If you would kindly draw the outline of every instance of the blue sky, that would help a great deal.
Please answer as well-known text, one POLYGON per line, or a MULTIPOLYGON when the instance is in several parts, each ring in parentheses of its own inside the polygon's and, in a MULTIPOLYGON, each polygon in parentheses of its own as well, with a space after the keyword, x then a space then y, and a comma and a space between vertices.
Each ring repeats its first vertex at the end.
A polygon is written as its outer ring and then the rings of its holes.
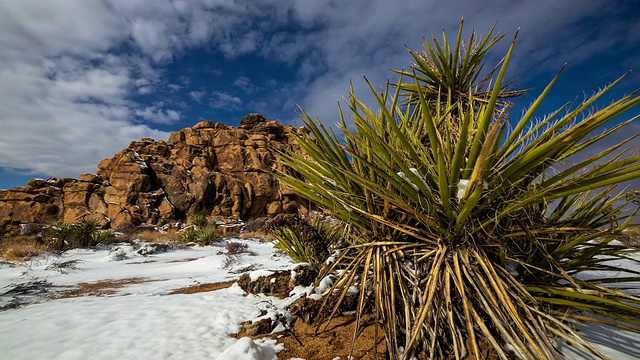
MULTIPOLYGON (((607 100, 640 89, 640 4, 635 1, 520 1, 502 0, 480 1, 314 1, 273 0, 255 1, 207 0, 174 1, 164 0, 60 0, 54 1, 0 0, 0 190, 24 184, 32 177, 72 177, 96 171, 99 161, 128 146, 129 142, 143 137, 166 139, 170 133, 207 118, 235 126, 246 113, 258 112, 286 123, 300 125, 296 111, 298 104, 330 125, 337 120, 337 103, 347 92, 352 79, 359 94, 367 94, 362 74, 381 87, 392 76, 388 69, 407 67, 410 59, 404 45, 420 50, 424 37, 441 37, 442 29, 455 32, 463 16, 468 30, 474 28, 483 35, 496 23, 498 32, 509 34, 489 58, 490 62, 500 59, 518 27, 521 32, 508 78, 533 91, 522 103, 530 103, 565 62, 569 65, 544 111, 573 100, 579 100, 633 68, 634 72, 607 100)), ((624 135, 640 132, 638 120, 624 135)), ((639 108, 628 115, 638 115, 639 108)))

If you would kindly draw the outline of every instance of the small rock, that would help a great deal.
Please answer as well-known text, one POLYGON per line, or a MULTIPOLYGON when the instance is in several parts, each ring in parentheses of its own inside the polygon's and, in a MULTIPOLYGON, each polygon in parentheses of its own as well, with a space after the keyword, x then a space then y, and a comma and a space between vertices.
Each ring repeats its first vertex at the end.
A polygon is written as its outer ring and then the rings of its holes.
POLYGON ((243 324, 242 331, 245 335, 249 336, 253 336, 271 333, 274 328, 274 324, 270 318, 266 318, 253 322, 250 321, 243 324))

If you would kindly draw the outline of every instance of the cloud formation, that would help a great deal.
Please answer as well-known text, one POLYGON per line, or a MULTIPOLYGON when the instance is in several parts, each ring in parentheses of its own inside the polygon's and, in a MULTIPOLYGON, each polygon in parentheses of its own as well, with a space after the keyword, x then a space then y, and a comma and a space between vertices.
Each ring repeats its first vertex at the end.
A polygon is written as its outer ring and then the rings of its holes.
MULTIPOLYGON (((439 35, 442 29, 455 32, 463 15, 469 29, 474 28, 483 35, 498 21, 497 28, 511 37, 518 28, 522 29, 512 73, 553 74, 565 61, 577 65, 601 53, 640 46, 635 17, 622 16, 626 8, 602 1, 554 1, 518 2, 503 0, 484 2, 455 0, 447 2, 405 0, 400 4, 383 0, 332 2, 281 0, 250 1, 246 0, 158 0, 151 3, 143 0, 66 1, 0 0, 0 121, 4 130, 0 133, 0 168, 25 169, 56 176, 76 176, 83 172, 93 172, 99 160, 127 146, 130 140, 142 137, 166 138, 168 126, 179 123, 190 106, 207 103, 213 110, 236 110, 248 108, 274 112, 280 120, 294 121, 296 103, 329 123, 336 121, 337 111, 334 104, 346 94, 352 78, 356 91, 367 92, 361 75, 366 74, 373 84, 384 84, 390 75, 388 69, 404 67, 409 59, 403 45, 418 49, 422 46, 421 36, 439 35), (231 61, 248 56, 291 69, 287 81, 276 78, 258 80, 249 72, 237 73, 228 83, 212 84, 210 88, 192 87, 192 76, 186 73, 174 81, 168 81, 167 68, 193 51, 205 51, 231 61), (268 98, 252 99, 257 93, 268 90, 268 98), (180 101, 171 97, 178 94, 185 95, 180 101), (608 18, 616 18, 615 22, 602 22, 608 18), (144 97, 159 96, 151 101, 144 97)), ((620 60, 629 66, 638 66, 637 57, 620 60)), ((208 72, 224 75, 213 63, 208 72)), ((612 80, 612 74, 598 73, 603 79, 612 80)))

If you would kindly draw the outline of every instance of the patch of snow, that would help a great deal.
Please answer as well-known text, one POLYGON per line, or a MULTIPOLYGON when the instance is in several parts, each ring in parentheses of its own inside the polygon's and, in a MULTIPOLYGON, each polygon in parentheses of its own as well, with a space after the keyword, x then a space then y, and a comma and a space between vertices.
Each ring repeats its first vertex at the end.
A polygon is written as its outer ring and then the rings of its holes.
POLYGON ((290 297, 293 297, 298 298, 298 297, 312 294, 313 290, 313 286, 312 285, 308 286, 296 285, 289 294, 290 297))
POLYGON ((458 201, 461 201, 465 194, 469 183, 469 180, 465 179, 461 179, 463 180, 459 180, 457 193, 457 197, 458 201))
POLYGON ((417 177, 420 179, 426 189, 429 189, 429 187, 427 183, 425 178, 419 173, 418 169, 414 168, 410 168, 409 170, 417 177))
POLYGON ((341 249, 337 249, 332 255, 326 259, 325 263, 326 265, 330 265, 335 262, 340 255, 341 255, 342 251, 341 249))
POLYGON ((239 339, 232 345, 223 351, 217 358, 219 360, 227 360, 231 359, 238 360, 276 360, 277 358, 275 351, 272 347, 258 345, 250 337, 244 337, 239 339))
POLYGON ((251 281, 255 281, 259 278, 263 276, 269 276, 273 274, 274 272, 275 271, 265 269, 261 269, 259 270, 251 271, 249 274, 251 281))
POLYGON ((329 290, 333 284, 333 280, 330 276, 326 276, 326 277, 322 279, 318 285, 313 291, 317 294, 322 294, 329 290))
POLYGON ((413 188, 414 188, 414 190, 418 191, 419 189, 407 176, 404 172, 398 172, 397 175, 399 176, 413 188))

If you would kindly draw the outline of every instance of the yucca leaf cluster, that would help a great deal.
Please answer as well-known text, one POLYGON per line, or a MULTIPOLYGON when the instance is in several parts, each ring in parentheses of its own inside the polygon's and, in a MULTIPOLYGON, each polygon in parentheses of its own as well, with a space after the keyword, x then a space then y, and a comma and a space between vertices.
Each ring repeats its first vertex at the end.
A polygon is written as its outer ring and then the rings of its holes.
POLYGON ((408 70, 399 70, 400 80, 379 92, 370 85, 377 106, 369 106, 352 92, 340 112, 339 135, 302 110, 302 118, 311 133, 293 135, 306 154, 283 153, 283 162, 297 175, 279 174, 285 183, 353 229, 339 258, 324 273, 338 276, 332 290, 342 299, 353 285, 360 289, 359 319, 371 301, 385 336, 391 359, 432 358, 484 358, 488 350, 501 358, 548 359, 561 358, 555 340, 566 340, 594 354, 601 356, 573 327, 574 322, 593 321, 636 331, 640 328, 640 298, 623 287, 621 281, 640 281, 640 273, 616 266, 611 260, 632 261, 631 251, 613 240, 636 216, 627 212, 629 203, 617 184, 640 177, 640 154, 625 152, 626 140, 592 157, 581 157, 582 151, 635 121, 637 117, 612 125, 614 121, 640 103, 637 91, 595 111, 594 106, 621 78, 575 107, 566 106, 541 118, 538 111, 559 77, 559 73, 519 119, 513 116, 508 98, 522 93, 504 87, 505 76, 516 43, 515 38, 503 60, 483 78, 485 56, 501 37, 463 39, 462 25, 456 41, 428 42, 421 53, 410 51, 415 61, 408 70), (599 275, 581 276, 587 270, 598 270, 599 275), (622 280, 611 274, 626 274, 622 280), (592 135, 607 125, 608 130, 592 135))

